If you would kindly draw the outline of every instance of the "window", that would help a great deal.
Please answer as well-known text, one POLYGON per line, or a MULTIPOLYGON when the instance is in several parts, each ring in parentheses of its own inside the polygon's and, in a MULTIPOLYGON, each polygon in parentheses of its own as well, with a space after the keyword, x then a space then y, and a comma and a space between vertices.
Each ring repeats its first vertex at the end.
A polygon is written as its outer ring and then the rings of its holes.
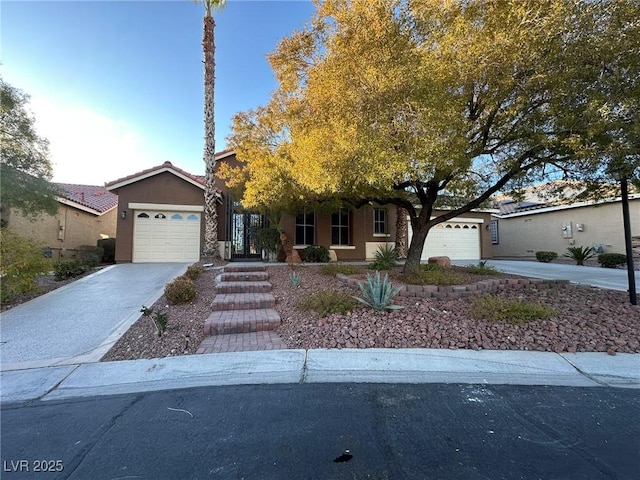
POLYGON ((149 215, 148 214, 143 212, 143 213, 138 214, 137 217, 139 218, 143 218, 148 219, 149 217, 149 215))
POLYGON ((374 217, 373 222, 373 231, 374 235, 385 235, 388 233, 387 222, 387 209, 375 208, 373 210, 374 217))
POLYGON ((313 245, 315 242, 315 213, 303 211, 303 212, 296 215, 295 230, 295 245, 313 245))
POLYGON ((492 244, 499 244, 498 220, 492 220, 490 225, 491 237, 492 244))
POLYGON ((189 221, 198 221, 199 219, 198 215, 192 214, 187 217, 188 222, 189 221))
POLYGON ((156 214, 154 218, 157 219, 165 219, 167 218, 165 214, 161 213, 157 213, 159 214, 156 214))
POLYGON ((174 213, 171 217, 172 220, 181 220, 183 219, 182 215, 178 214, 179 213, 174 213))
POLYGON ((332 214, 331 217, 331 245, 349 245, 349 219, 350 215, 348 210, 340 209, 339 211, 332 214))

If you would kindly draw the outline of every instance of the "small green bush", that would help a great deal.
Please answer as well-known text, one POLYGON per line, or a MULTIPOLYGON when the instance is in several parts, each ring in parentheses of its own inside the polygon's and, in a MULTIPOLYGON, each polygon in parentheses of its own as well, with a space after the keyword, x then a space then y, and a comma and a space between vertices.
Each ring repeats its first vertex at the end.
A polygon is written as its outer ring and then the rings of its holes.
POLYGON ((414 272, 404 275, 404 279, 406 283, 417 285, 459 285, 464 283, 464 278, 460 275, 453 271, 448 270, 444 270, 435 264, 426 264, 421 266, 414 272))
POLYGON ((189 278, 183 275, 176 278, 167 284, 165 285, 164 294, 170 304, 174 305, 186 303, 192 300, 196 297, 196 290, 193 281, 189 278))
POLYGON ((582 246, 578 247, 567 247, 568 252, 563 255, 565 257, 571 258, 575 260, 577 265, 583 266, 585 261, 594 257, 596 253, 594 247, 585 247, 582 246))
POLYGON ((396 249, 387 245, 381 247, 376 251, 375 255, 375 259, 373 263, 369 265, 369 269, 378 270, 389 270, 396 266, 396 264, 398 257, 398 253, 396 249))
POLYGON ((500 272, 493 266, 486 264, 486 261, 482 261, 475 265, 467 265, 466 268, 469 273, 479 275, 500 275, 500 272))
POLYGON ((350 295, 341 292, 327 291, 319 291, 312 294, 298 303, 298 308, 305 311, 314 311, 323 317, 331 313, 335 313, 344 314, 350 311, 356 306, 356 302, 350 295))
POLYGON ((363 271, 360 268, 354 265, 345 264, 337 263, 330 263, 321 267, 320 272, 325 275, 329 275, 334 276, 338 274, 350 275, 360 273, 363 271))
POLYGON ((107 263, 115 263, 115 256, 116 238, 107 238, 105 239, 101 239, 97 241, 97 246, 101 248, 103 252, 102 255, 102 262, 107 263))
POLYGON ((204 272, 204 268, 200 265, 197 265, 193 264, 195 265, 190 265, 187 269, 184 275, 193 281, 197 280, 202 274, 204 272))
POLYGON ((65 280, 79 276, 83 274, 89 270, 89 266, 85 264, 78 260, 67 260, 56 263, 54 266, 54 272, 56 281, 61 281, 65 280))
POLYGON ((33 242, 17 235, 10 228, 0 228, 0 270, 2 277, 0 288, 2 303, 16 294, 30 292, 37 289, 36 278, 40 275, 48 272, 51 268, 51 261, 43 256, 42 248, 33 242))
POLYGON ((539 262, 548 263, 554 260, 558 257, 558 253, 551 251, 539 251, 535 253, 536 258, 539 262))
POLYGON ((548 318, 556 314, 554 309, 545 307, 541 305, 520 300, 504 300, 499 297, 490 295, 486 295, 474 299, 471 311, 473 317, 477 319, 482 319, 496 321, 505 321, 513 325, 523 324, 531 321, 548 318))
POLYGON ((603 253, 598 255, 598 262, 602 267, 609 268, 615 268, 621 265, 626 264, 627 258, 625 254, 613 253, 603 253))
POLYGON ((99 247, 95 246, 87 245, 82 245, 77 248, 76 259, 90 269, 96 268, 100 264, 103 254, 103 249, 99 247))
POLYGON ((256 236, 257 243, 259 248, 265 251, 269 255, 276 256, 281 246, 280 232, 276 228, 272 227, 264 228, 258 230, 256 236))
POLYGON ((300 252, 301 259, 305 262, 314 263, 328 263, 330 258, 328 249, 322 246, 310 245, 300 252))
POLYGON ((390 301, 400 292, 401 287, 394 287, 388 278, 388 274, 386 272, 384 278, 380 278, 380 272, 376 271, 374 276, 367 274, 367 283, 359 283, 360 290, 364 298, 352 297, 357 301, 367 306, 376 310, 391 310, 404 308, 403 306, 395 305, 390 305, 390 301))

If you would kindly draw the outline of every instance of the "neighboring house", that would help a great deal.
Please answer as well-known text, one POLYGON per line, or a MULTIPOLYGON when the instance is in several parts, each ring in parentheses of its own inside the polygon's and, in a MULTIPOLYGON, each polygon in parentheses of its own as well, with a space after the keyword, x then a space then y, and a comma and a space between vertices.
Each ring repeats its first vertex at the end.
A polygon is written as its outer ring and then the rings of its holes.
MULTIPOLYGON (((166 163, 106 184, 108 190, 118 194, 119 199, 116 262, 194 262, 199 260, 204 238, 204 177, 190 174, 166 161, 166 163)), ((330 213, 322 213, 311 210, 301 211, 296 215, 283 215, 280 225, 297 250, 310 245, 322 245, 333 251, 338 260, 371 260, 380 246, 387 244, 393 247, 395 239, 396 206, 368 205, 358 209, 346 208, 330 213)), ((262 252, 257 248, 256 231, 266 225, 266 219, 258 213, 245 211, 222 181, 219 186, 220 201, 218 209, 220 252, 226 260, 249 260, 262 258, 262 252)), ((491 238, 488 228, 490 213, 473 213, 434 228, 430 234, 425 251, 430 255, 453 253, 452 258, 480 258, 491 257, 491 238)), ((236 163, 235 152, 227 150, 215 155, 218 162, 236 163)))
POLYGON ((59 203, 58 212, 54 215, 43 214, 35 219, 22 215, 20 211, 12 209, 6 219, 8 227, 21 236, 27 238, 44 247, 51 252, 51 257, 56 261, 74 258, 78 247, 87 245, 96 247, 98 239, 105 238, 111 238, 116 236, 117 195, 110 192, 104 187, 61 183, 54 183, 61 193, 57 199, 59 203))
MULTIPOLYGON (((621 199, 616 198, 609 200, 580 202, 550 205, 536 201, 513 202, 509 201, 500 204, 500 213, 494 215, 491 228, 493 239, 493 251, 495 257, 533 257, 537 251, 553 251, 562 256, 570 246, 593 246, 600 253, 625 253, 623 221, 621 199)), ((640 254, 640 194, 632 194, 629 201, 631 224, 631 233, 634 238, 636 255, 640 254)))

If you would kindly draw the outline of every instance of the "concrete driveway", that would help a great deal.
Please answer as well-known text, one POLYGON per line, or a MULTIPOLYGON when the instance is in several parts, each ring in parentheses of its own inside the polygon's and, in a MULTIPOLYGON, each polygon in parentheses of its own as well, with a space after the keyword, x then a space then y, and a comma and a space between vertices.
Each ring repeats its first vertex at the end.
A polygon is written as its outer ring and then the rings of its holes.
POLYGON ((0 323, 0 348, 1 370, 9 370, 98 361, 134 322, 139 318, 141 305, 151 306, 162 294, 164 285, 186 270, 188 263, 156 263, 152 264, 121 264, 107 267, 91 275, 2 313, 0 323))
MULTIPOLYGON (((500 271, 507 273, 522 275, 535 278, 568 280, 572 283, 589 285, 601 288, 623 291, 628 291, 627 269, 614 269, 551 263, 544 263, 535 261, 503 260, 488 260, 486 265, 493 265, 500 271)), ((478 263, 478 260, 459 260, 451 263, 461 266, 478 263)), ((636 290, 640 292, 640 272, 636 270, 635 275, 636 290)))

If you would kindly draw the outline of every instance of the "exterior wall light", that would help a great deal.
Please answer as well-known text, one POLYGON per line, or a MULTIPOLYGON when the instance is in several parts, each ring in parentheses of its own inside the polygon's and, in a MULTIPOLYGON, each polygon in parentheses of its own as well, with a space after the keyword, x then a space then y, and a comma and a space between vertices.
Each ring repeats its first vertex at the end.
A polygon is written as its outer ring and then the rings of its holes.
POLYGON ((125 210, 124 209, 121 213, 121 218, 124 219, 125 219, 127 215, 127 211, 125 210))

